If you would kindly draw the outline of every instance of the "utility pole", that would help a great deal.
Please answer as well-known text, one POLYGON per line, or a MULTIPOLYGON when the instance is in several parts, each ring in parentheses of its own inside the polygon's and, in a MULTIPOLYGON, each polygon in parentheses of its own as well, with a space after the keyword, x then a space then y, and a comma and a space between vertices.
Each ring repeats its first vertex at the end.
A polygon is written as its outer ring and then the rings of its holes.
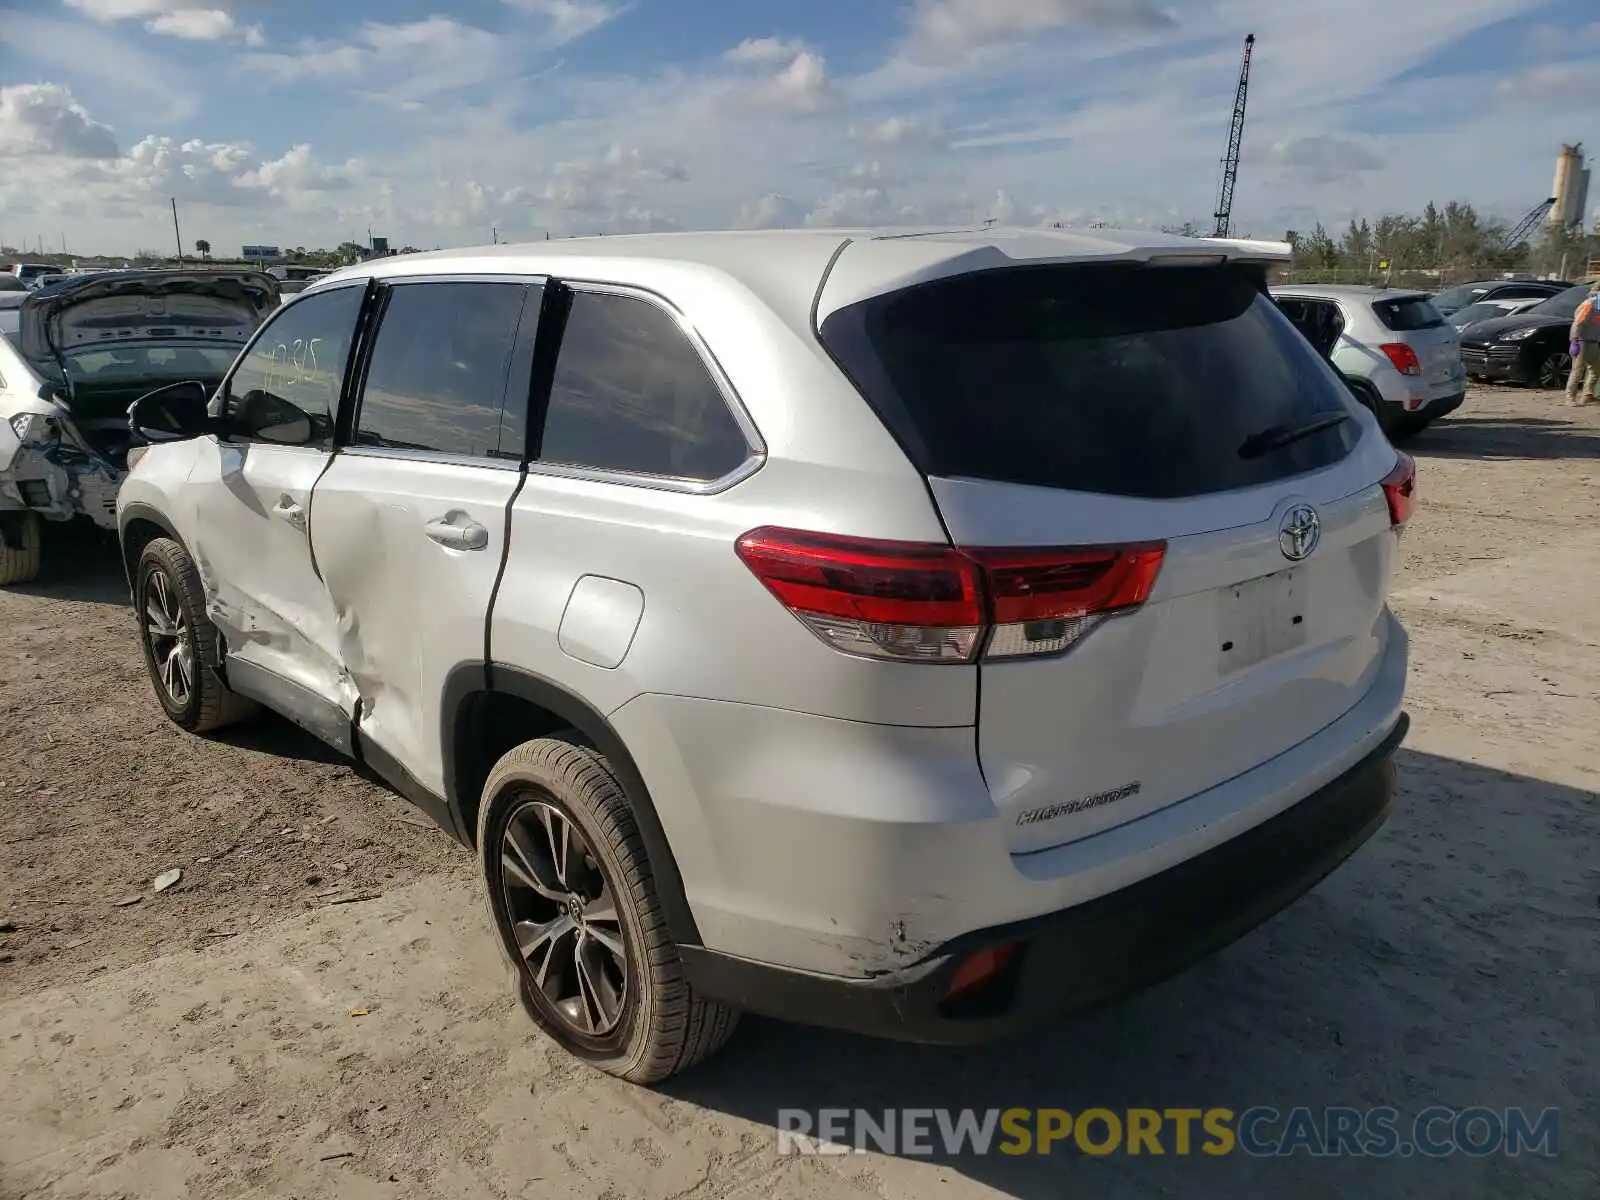
POLYGON ((498 243, 497 227, 492 225, 492 244, 497 245, 498 243))
POLYGON ((183 260, 183 244, 179 225, 178 214, 175 197, 170 198, 178 258, 180 266, 183 260))

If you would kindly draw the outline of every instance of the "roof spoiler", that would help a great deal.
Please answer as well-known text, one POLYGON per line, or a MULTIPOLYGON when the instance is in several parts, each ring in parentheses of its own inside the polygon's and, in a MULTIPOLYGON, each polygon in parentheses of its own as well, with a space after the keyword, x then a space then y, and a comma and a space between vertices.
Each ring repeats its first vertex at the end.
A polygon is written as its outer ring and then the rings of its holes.
POLYGON ((1287 242, 1251 239, 1219 238, 1194 238, 1199 243, 1214 245, 1234 252, 1229 257, 1239 260, 1288 263, 1292 258, 1293 246, 1287 242))

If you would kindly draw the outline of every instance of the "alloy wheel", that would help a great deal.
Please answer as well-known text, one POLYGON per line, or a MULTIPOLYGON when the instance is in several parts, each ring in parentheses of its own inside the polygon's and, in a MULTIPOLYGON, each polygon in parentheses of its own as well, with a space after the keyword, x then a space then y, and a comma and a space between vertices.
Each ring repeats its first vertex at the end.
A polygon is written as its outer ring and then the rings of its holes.
POLYGON ((1546 388, 1565 387, 1572 365, 1572 359, 1569 353, 1558 351, 1548 356, 1542 364, 1539 375, 1539 383, 1546 388))
POLYGON ((157 675, 170 701, 180 709, 188 704, 194 685, 194 661, 193 638, 176 589, 163 570, 157 569, 150 572, 146 580, 144 598, 145 634, 157 675))
POLYGON ((502 888, 513 937, 530 975, 536 1000, 573 1032, 586 1038, 603 1037, 615 1030, 623 1014, 628 985, 628 955, 613 891, 584 835, 569 817, 545 800, 528 799, 513 812, 505 828, 500 849, 502 888))

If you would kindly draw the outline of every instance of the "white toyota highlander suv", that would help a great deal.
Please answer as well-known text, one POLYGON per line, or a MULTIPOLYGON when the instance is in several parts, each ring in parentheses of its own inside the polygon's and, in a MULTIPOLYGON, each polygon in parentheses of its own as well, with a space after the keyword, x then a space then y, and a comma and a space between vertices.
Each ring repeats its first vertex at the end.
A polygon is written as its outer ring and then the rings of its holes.
POLYGON ((1285 247, 1147 235, 990 229, 934 232, 806 231, 600 238, 443 252, 368 263, 317 282, 269 317, 217 390, 180 384, 140 399, 131 420, 148 442, 119 495, 119 530, 152 682, 171 720, 200 733, 266 705, 365 763, 477 853, 494 926, 527 1011, 571 1052, 634 1081, 660 1081, 720 1046, 741 1009, 921 1042, 971 1042, 1128 992, 1232 940, 1314 885, 1382 825, 1390 806, 1409 645, 1385 598, 1413 495, 1414 469, 1266 295, 1265 272, 1285 247))

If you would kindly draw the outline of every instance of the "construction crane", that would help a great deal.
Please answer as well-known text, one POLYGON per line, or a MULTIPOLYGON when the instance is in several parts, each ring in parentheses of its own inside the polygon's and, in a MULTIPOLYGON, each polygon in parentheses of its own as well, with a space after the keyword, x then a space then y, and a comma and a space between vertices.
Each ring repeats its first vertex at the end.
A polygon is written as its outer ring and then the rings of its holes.
POLYGON ((1511 250, 1524 242, 1528 237, 1545 219, 1556 203, 1556 198, 1552 197, 1543 201, 1530 210, 1506 236, 1502 241, 1500 248, 1504 250, 1511 250))
POLYGON ((1245 117, 1250 67, 1255 38, 1252 32, 1245 38, 1242 62, 1234 105, 1227 153, 1222 164, 1222 174, 1215 213, 1214 237, 1223 238, 1230 236, 1232 206, 1239 165, 1245 117))

